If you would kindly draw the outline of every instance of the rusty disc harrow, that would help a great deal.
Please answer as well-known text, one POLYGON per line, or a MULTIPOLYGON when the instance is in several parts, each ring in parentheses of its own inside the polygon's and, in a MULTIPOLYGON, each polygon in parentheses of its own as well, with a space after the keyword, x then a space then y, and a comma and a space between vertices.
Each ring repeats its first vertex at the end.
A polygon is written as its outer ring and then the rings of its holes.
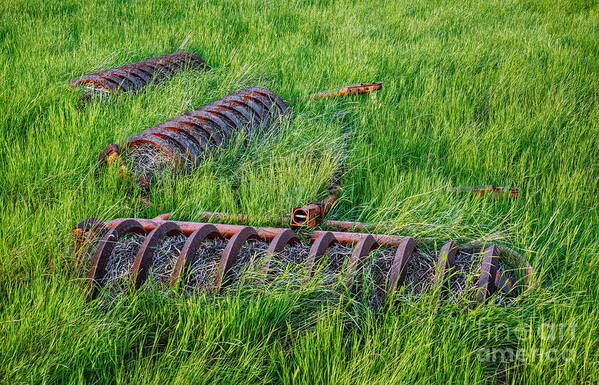
POLYGON ((161 56, 82 76, 74 78, 70 82, 71 87, 85 86, 86 96, 102 96, 116 92, 130 92, 139 90, 153 81, 162 81, 185 69, 204 70, 209 70, 210 68, 202 59, 193 53, 183 52, 177 52, 170 54, 161 56))
MULTIPOLYGON (((264 262, 261 271, 267 274, 272 260, 281 257, 288 247, 301 242, 299 235, 289 228, 257 227, 237 225, 174 221, 169 220, 169 214, 151 219, 125 218, 104 222, 91 218, 83 221, 73 230, 77 260, 81 260, 82 246, 91 239, 100 239, 88 265, 88 282, 91 298, 96 297, 106 282, 107 266, 115 245, 120 238, 128 234, 138 234, 144 237, 130 267, 128 276, 130 287, 138 289, 147 281, 160 245, 168 236, 181 236, 185 238, 180 250, 169 263, 172 268, 165 283, 169 286, 189 280, 190 267, 197 263, 199 250, 206 246, 205 241, 218 239, 225 245, 217 256, 218 264, 210 286, 217 290, 230 283, 235 276, 234 271, 239 268, 241 249, 249 242, 259 241, 268 242, 268 246, 262 255, 264 262)), ((309 243, 309 251, 303 258, 307 279, 313 273, 317 264, 337 245, 353 247, 344 264, 346 285, 353 284, 360 269, 371 252, 384 249, 389 257, 384 273, 384 289, 387 294, 399 289, 405 283, 410 260, 418 257, 420 241, 410 237, 394 235, 325 231, 313 231, 304 242, 309 243)), ((490 244, 483 251, 476 272, 476 293, 471 297, 479 304, 486 302, 490 296, 499 291, 506 295, 513 295, 514 278, 509 276, 502 265, 506 260, 517 263, 523 274, 523 288, 534 286, 531 266, 515 251, 490 244)), ((451 276, 456 267, 457 257, 462 250, 454 241, 449 241, 440 248, 433 269, 433 288, 441 290, 444 297, 449 291, 451 276)))
MULTIPOLYGON (((190 170, 200 164, 209 153, 226 147, 231 139, 235 137, 241 130, 251 136, 258 127, 269 125, 287 113, 288 109, 283 100, 271 90, 260 87, 250 87, 234 93, 130 136, 124 146, 127 154, 133 157, 137 173, 141 175, 140 181, 146 183, 167 164, 179 170, 190 170)), ((100 163, 111 163, 115 153, 118 157, 119 148, 112 143, 100 155, 100 163)))

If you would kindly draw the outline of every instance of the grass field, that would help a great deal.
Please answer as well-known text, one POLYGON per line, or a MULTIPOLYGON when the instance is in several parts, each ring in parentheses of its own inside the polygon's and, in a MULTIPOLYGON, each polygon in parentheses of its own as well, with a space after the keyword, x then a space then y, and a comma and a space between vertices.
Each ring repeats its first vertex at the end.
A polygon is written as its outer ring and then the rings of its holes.
POLYGON ((302 383, 309 384, 466 383, 596 383, 599 378, 599 211, 599 6, 593 1, 508 0, 504 1, 274 1, 221 1, 210 3, 175 1, 3 1, 0 5, 0 376, 1 383, 302 383), (165 296, 152 292, 127 296, 109 308, 98 302, 86 303, 82 282, 73 265, 71 228, 83 218, 150 217, 171 210, 177 219, 194 220, 200 211, 246 212, 254 224, 268 224, 267 216, 286 214, 293 206, 324 197, 326 181, 338 162, 346 165, 341 199, 331 218, 385 223, 387 232, 447 239, 496 241, 522 252, 534 267, 540 285, 507 308, 487 306, 468 312, 423 299, 375 314, 357 299, 328 297, 317 285, 293 289, 282 284, 260 293, 248 288, 216 297, 165 296), (121 143, 128 135, 252 84, 267 86, 294 108, 293 119, 276 135, 248 147, 233 146, 218 160, 206 162, 195 174, 154 190, 152 207, 140 206, 131 183, 121 183, 116 172, 108 171, 95 178, 97 154, 109 143, 121 143), (135 95, 120 96, 82 108, 66 83, 75 76, 175 51, 181 47, 202 57, 214 70, 207 73, 185 73, 135 95), (456 197, 448 193, 449 186, 486 184, 521 187, 521 197, 511 202, 456 197), (317 102, 304 98, 309 93, 375 79, 385 86, 375 96, 317 102), (525 353, 524 359, 485 360, 485 353, 500 350, 525 353))

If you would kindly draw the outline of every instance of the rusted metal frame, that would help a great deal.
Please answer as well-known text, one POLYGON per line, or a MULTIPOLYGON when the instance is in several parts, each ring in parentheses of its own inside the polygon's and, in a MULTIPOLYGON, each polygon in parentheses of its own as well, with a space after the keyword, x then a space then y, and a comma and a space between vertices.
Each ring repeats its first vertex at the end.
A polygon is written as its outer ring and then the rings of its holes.
POLYGON ((515 187, 506 187, 490 185, 484 186, 462 187, 452 187, 451 190, 452 193, 463 193, 470 192, 472 196, 479 195, 477 196, 483 197, 486 195, 490 195, 501 196, 506 190, 508 193, 508 198, 516 198, 519 192, 519 188, 515 187))
POLYGON ((161 127, 154 127, 144 130, 144 133, 167 138, 171 141, 175 142, 179 148, 183 149, 187 157, 194 165, 198 165, 202 160, 207 147, 208 140, 200 135, 189 126, 181 124, 174 124, 161 127), (189 142, 193 145, 189 145, 185 141, 189 142))
POLYGON ((245 226, 231 237, 224 250, 220 261, 217 276, 215 280, 215 287, 220 288, 228 283, 228 274, 230 270, 237 261, 242 245, 247 241, 251 239, 257 239, 259 236, 255 229, 249 226, 245 226))
POLYGON ((104 223, 96 218, 87 218, 79 223, 72 231, 73 236, 73 240, 75 259, 75 265, 77 268, 81 266, 81 248, 86 241, 91 236, 95 234, 99 236, 103 236, 108 230, 104 223))
MULTIPOLYGON (((191 162, 195 164, 196 162, 195 156, 189 152, 187 146, 186 146, 178 140, 176 136, 171 134, 166 131, 155 131, 150 128, 138 133, 137 140, 144 140, 144 139, 152 144, 158 144, 158 147, 164 150, 169 155, 176 154, 180 160, 179 164, 175 162, 176 167, 180 165, 183 155, 191 162), (171 146, 169 148, 161 146, 165 143, 171 146), (160 140, 162 142, 158 142, 156 139, 160 140)), ((127 146, 131 147, 135 142, 129 142, 127 146)))
POLYGON ((196 164, 196 156, 190 152, 188 146, 185 145, 185 143, 180 141, 180 140, 174 132, 170 132, 166 130, 153 131, 149 129, 144 132, 144 134, 150 135, 161 138, 174 145, 182 156, 184 153, 188 160, 195 164, 196 164))
POLYGON ((348 96, 360 94, 370 93, 379 90, 383 87, 381 82, 372 82, 370 83, 361 83, 355 84, 332 90, 324 91, 310 95, 314 99, 328 98, 348 96))
POLYGON ((165 67, 152 62, 146 62, 142 65, 151 69, 151 72, 153 76, 154 77, 158 80, 167 79, 175 75, 166 68, 165 67))
POLYGON ((497 271, 494 278, 493 278, 495 282, 495 286, 497 289, 502 291, 508 294, 512 291, 514 285, 512 280, 505 276, 501 271, 497 271))
MULTIPOLYGON (((523 266, 524 272, 524 277, 526 281, 525 287, 528 289, 532 289, 536 286, 538 282, 534 275, 532 267, 528 261, 519 253, 509 248, 504 246, 496 245, 499 250, 501 254, 502 259, 510 259, 512 263, 518 266, 523 266)), ((505 285, 511 289, 513 282, 509 281, 498 287, 502 287, 505 285)))
POLYGON ((189 267, 193 266, 197 259, 197 254, 198 250, 205 239, 223 238, 216 227, 210 224, 204 224, 189 235, 179 254, 170 278, 170 286, 174 286, 182 275, 185 283, 187 279, 187 271, 189 267))
POLYGON ((148 277, 149 271, 153 263, 153 257, 155 252, 162 243, 165 237, 182 234, 181 230, 174 222, 164 222, 159 226, 148 234, 138 251, 131 269, 131 283, 134 288, 138 290, 148 277))
POLYGON ((388 274, 387 285, 388 292, 393 292, 402 286, 405 280, 407 273, 407 266, 411 259, 416 248, 416 243, 412 237, 405 237, 398 247, 391 267, 388 274))
POLYGON ((131 75, 136 76, 143 80, 144 82, 149 83, 158 75, 155 71, 155 67, 142 62, 135 66, 136 67, 131 67, 127 69, 131 74, 131 75))
MULTIPOLYGON (((205 111, 212 114, 216 115, 231 128, 229 131, 231 134, 237 131, 237 129, 241 127, 242 123, 238 121, 236 117, 229 111, 217 105, 213 105, 208 108, 202 109, 205 111)), ((231 137, 234 135, 230 135, 231 137)))
POLYGON ((115 68, 113 69, 107 70, 107 74, 110 74, 110 76, 116 76, 127 79, 131 84, 133 89, 138 89, 144 87, 149 81, 145 78, 136 73, 139 71, 133 71, 121 68, 115 68))
POLYGON ((441 295, 444 296, 449 290, 449 285, 450 283, 447 275, 450 274, 455 266, 455 259, 458 249, 456 245, 455 241, 449 241, 443 245, 440 251, 436 267, 437 273, 436 271, 435 280, 433 286, 434 288, 441 287, 441 295))
MULTIPOLYGON (((327 232, 331 233, 335 237, 336 241, 344 245, 353 244, 359 241, 363 237, 367 234, 365 233, 340 232, 334 231, 322 231, 318 230, 313 232, 310 237, 311 241, 313 241, 319 237, 324 233, 327 232)), ((398 246, 404 238, 404 236, 393 235, 377 234, 369 234, 369 235, 373 236, 377 243, 381 245, 390 246, 398 246)), ((428 240, 427 238, 422 240, 428 240)))
POLYGON ((120 237, 126 234, 135 233, 142 235, 146 234, 145 230, 139 222, 134 219, 125 219, 115 226, 109 229, 100 242, 98 247, 93 257, 90 269, 87 276, 89 280, 88 287, 90 290, 90 298, 95 298, 99 292, 98 287, 102 285, 102 281, 106 274, 106 266, 114 248, 120 237))
POLYGON ((261 271, 263 275, 267 274, 270 268, 270 263, 274 255, 284 250, 284 248, 288 245, 301 242, 299 238, 291 229, 286 229, 286 230, 278 234, 270 243, 266 251, 264 256, 266 260, 262 266, 261 271))
POLYGON ((251 123, 252 119, 252 109, 248 107, 246 103, 242 101, 244 99, 239 95, 234 93, 230 95, 223 97, 218 104, 219 107, 227 109, 233 113, 239 115, 243 120, 242 124, 246 124, 251 123))
MULTIPOLYGON (((231 238, 249 226, 212 224, 190 222, 168 221, 170 214, 164 214, 152 219, 134 219, 128 218, 118 219, 104 223, 93 218, 89 218, 79 223, 73 233, 78 239, 100 232, 106 232, 94 256, 88 277, 100 283, 105 274, 106 264, 118 237, 130 232, 144 234, 152 231, 166 223, 175 224, 183 234, 190 236, 179 257, 171 279, 171 285, 177 280, 188 255, 194 254, 205 237, 216 237, 231 238), (111 246, 109 240, 115 241, 111 246)), ((372 244, 372 239, 383 246, 399 246, 389 272, 387 285, 390 292, 401 286, 405 277, 405 270, 417 242, 411 238, 378 234, 348 233, 315 231, 310 238, 313 242, 307 261, 308 270, 310 274, 314 265, 332 244, 338 242, 345 245, 366 243, 365 238, 372 244)), ((497 289, 503 289, 509 293, 513 285, 512 281, 502 276, 497 268, 500 258, 517 258, 518 265, 524 265, 527 287, 533 286, 535 282, 532 276, 532 268, 518 253, 500 246, 491 246, 495 249, 490 254, 494 258, 491 264, 482 263, 483 268, 489 267, 489 273, 480 277, 491 277, 485 282, 480 283, 481 288, 487 287, 485 298, 497 289), (492 284, 494 288, 488 289, 492 284)), ((295 242, 298 238, 293 231, 283 228, 272 228, 264 227, 256 228, 248 227, 255 231, 258 238, 271 242, 265 256, 270 258, 274 252, 281 250, 286 244, 295 242)), ((453 241, 447 243, 442 247, 437 264, 437 273, 434 286, 449 282, 444 278, 448 270, 455 265, 455 256, 457 249, 453 241)), ((237 256, 232 249, 221 265, 228 268, 222 270, 220 278, 222 284, 226 271, 236 262, 237 256)), ((353 266, 358 257, 367 255, 366 246, 357 246, 353 253, 349 266, 353 266)), ((215 213, 208 213, 211 217, 215 213)), ((268 261, 264 264, 268 267, 268 261)))
MULTIPOLYGON (((286 228, 262 227, 254 227, 257 233, 259 238, 265 241, 270 242, 280 233, 287 230, 286 228)), ((247 226, 224 224, 219 224, 213 223, 212 225, 216 227, 223 238, 230 238, 247 226)), ((169 221, 178 225, 181 229, 184 235, 188 236, 202 226, 206 225, 208 223, 178 221, 169 221)), ((143 227, 148 232, 153 231, 156 227, 165 222, 165 220, 160 218, 149 219, 135 218, 143 227)), ((129 219, 130 218, 120 218, 105 222, 106 227, 110 229, 116 226, 120 223, 129 219)))

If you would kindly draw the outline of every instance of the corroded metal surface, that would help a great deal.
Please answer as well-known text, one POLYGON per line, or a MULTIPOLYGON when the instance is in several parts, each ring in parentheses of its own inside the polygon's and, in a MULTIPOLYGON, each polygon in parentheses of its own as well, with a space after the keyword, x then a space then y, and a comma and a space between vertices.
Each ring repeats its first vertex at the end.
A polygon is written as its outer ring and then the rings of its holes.
POLYGON ((486 197, 497 198, 507 198, 511 199, 517 197, 520 191, 520 189, 516 187, 506 187, 490 185, 485 186, 463 187, 452 187, 451 192, 455 194, 469 194, 472 196, 486 197))
MULTIPOLYGON (((229 283, 232 278, 230 272, 239 262, 240 253, 244 244, 252 239, 265 241, 270 243, 261 258, 266 258, 263 272, 267 270, 271 258, 275 258, 285 251, 286 246, 300 241, 300 237, 293 230, 286 228, 260 227, 175 221, 169 220, 170 214, 165 214, 152 219, 138 219, 126 218, 103 222, 91 218, 81 222, 75 230, 83 232, 83 237, 91 237, 94 231, 105 232, 93 257, 88 275, 91 298, 95 297, 106 273, 106 264, 116 243, 121 236, 132 232, 147 236, 137 252, 130 275, 135 288, 139 288, 148 279, 148 270, 152 265, 153 253, 167 236, 182 234, 188 237, 179 254, 173 262, 174 267, 170 277, 169 286, 176 284, 178 280, 187 280, 186 267, 194 264, 200 247, 207 239, 222 238, 228 241, 218 261, 217 273, 213 285, 217 289, 229 283)), ((387 293, 397 290, 404 285, 407 267, 417 250, 420 240, 396 235, 314 231, 303 238, 312 244, 305 258, 305 279, 309 279, 315 267, 334 244, 353 247, 353 251, 347 255, 347 284, 351 283, 362 263, 378 248, 397 247, 394 256, 385 269, 385 286, 387 293)), ((490 244, 485 250, 478 276, 478 290, 477 303, 483 303, 498 290, 511 293, 514 283, 499 268, 500 262, 506 260, 512 265, 517 259, 524 274, 524 287, 532 287, 535 282, 532 276, 532 268, 521 256, 511 250, 490 244)), ((438 254, 432 287, 440 287, 444 297, 450 288, 450 277, 456 262, 456 257, 459 247, 453 240, 444 244, 438 254)))
POLYGON ((177 52, 157 57, 86 75, 74 78, 70 82, 71 87, 76 87, 80 86, 85 87, 86 96, 101 96, 116 92, 130 92, 139 90, 147 85, 154 80, 160 81, 173 75, 185 69, 204 70, 210 69, 202 59, 193 53, 183 52, 177 52))
POLYGON ((310 95, 312 98, 317 99, 330 98, 348 96, 360 94, 370 93, 382 89, 382 82, 372 82, 370 83, 360 83, 343 87, 338 89, 332 90, 324 91, 310 95))

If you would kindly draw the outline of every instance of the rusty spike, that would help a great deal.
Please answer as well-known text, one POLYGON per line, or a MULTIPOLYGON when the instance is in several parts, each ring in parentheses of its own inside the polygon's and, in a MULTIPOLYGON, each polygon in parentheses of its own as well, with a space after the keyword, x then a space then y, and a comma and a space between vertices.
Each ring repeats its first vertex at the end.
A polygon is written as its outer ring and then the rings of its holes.
POLYGON ((309 252, 306 265, 308 271, 308 275, 311 276, 315 264, 320 261, 320 260, 330 246, 337 241, 336 237, 334 236, 332 232, 325 232, 314 240, 309 252))
POLYGON ((141 224, 137 221, 133 219, 127 219, 111 229, 106 233, 100 242, 98 247, 92 259, 91 267, 88 274, 88 278, 90 279, 89 286, 91 290, 90 297, 95 298, 98 292, 97 288, 94 284, 100 284, 106 273, 106 268, 108 260, 119 238, 125 234, 136 233, 145 236, 146 232, 141 224))
POLYGON ((497 290, 495 282, 496 276, 498 272, 498 268, 500 261, 500 253, 497 247, 493 245, 487 248, 484 253, 481 265, 478 287, 479 291, 477 301, 478 304, 482 304, 490 296, 497 290))
POLYGON ((132 284, 135 289, 138 289, 145 281, 147 279, 150 268, 153 262, 153 256, 155 251, 162 242, 165 237, 179 234, 183 234, 181 230, 174 222, 165 222, 149 233, 140 247, 137 253, 133 264, 131 268, 131 274, 132 284))
POLYGON ((197 258, 197 252, 202 243, 206 239, 213 239, 221 236, 216 227, 210 224, 204 224, 196 230, 189 236, 181 250, 170 278, 170 286, 175 285, 182 273, 186 276, 185 272, 188 267, 193 265, 197 258))
POLYGON ((218 288, 227 284, 227 275, 232 266, 236 263, 242 245, 249 239, 258 239, 258 234, 254 228, 247 226, 244 227, 234 235, 226 245, 219 263, 219 270, 215 282, 215 287, 218 288))
POLYGON ((389 272, 388 281, 388 291, 391 292, 402 286, 407 274, 407 266, 416 248, 416 244, 413 238, 407 236, 400 244, 397 249, 393 262, 389 272))
POLYGON ((296 243, 300 241, 297 235, 291 229, 287 229, 280 233, 271 241, 265 254, 266 261, 262 267, 261 272, 265 275, 268 271, 270 266, 270 262, 274 254, 281 252, 288 244, 296 243))
POLYGON ((446 282, 446 276, 447 272, 455 266, 455 258, 458 250, 455 241, 450 241, 444 244, 439 253, 437 265, 437 274, 435 278, 434 287, 437 287, 445 283, 445 289, 449 289, 449 284, 448 279, 446 282))

